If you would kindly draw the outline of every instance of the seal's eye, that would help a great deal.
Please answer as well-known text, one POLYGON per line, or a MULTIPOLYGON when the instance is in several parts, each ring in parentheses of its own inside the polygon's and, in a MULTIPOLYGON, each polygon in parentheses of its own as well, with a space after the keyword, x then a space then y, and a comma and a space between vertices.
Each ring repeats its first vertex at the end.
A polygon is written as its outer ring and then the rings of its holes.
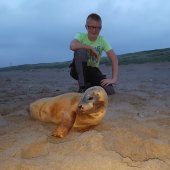
POLYGON ((93 100, 93 97, 90 96, 88 99, 89 100, 93 100))

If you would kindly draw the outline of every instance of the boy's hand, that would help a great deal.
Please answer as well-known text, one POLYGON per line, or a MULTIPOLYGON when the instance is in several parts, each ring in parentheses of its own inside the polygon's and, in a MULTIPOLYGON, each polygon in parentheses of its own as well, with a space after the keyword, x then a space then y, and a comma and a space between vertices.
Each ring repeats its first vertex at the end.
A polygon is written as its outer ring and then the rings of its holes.
POLYGON ((116 84, 116 79, 104 79, 101 81, 101 85, 104 86, 108 86, 110 84, 116 84))
POLYGON ((92 48, 88 50, 90 56, 93 56, 98 62, 99 60, 99 56, 97 52, 94 48, 92 48))

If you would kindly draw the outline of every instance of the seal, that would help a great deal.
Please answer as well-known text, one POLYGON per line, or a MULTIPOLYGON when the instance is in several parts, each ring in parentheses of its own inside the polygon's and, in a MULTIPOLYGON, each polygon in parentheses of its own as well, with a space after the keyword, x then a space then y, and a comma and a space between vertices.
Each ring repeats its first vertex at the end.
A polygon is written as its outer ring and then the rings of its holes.
POLYGON ((106 112, 108 104, 108 98, 107 94, 103 88, 99 86, 95 86, 87 89, 83 94, 74 92, 62 94, 54 97, 44 98, 38 100, 30 104, 29 108, 30 114, 32 117, 43 122, 51 122, 57 124, 57 128, 53 131, 52 136, 63 138, 64 137, 68 134, 72 127, 73 127, 80 131, 85 131, 99 124, 102 120, 106 112))

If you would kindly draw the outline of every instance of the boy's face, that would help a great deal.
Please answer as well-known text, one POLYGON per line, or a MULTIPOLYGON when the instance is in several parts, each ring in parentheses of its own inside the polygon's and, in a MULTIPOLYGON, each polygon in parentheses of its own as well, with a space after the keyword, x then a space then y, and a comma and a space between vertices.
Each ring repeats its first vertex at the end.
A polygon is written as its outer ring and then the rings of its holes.
POLYGON ((88 37, 90 40, 95 41, 97 38, 100 32, 102 26, 100 21, 92 20, 94 19, 89 18, 86 23, 86 28, 88 33, 88 37))

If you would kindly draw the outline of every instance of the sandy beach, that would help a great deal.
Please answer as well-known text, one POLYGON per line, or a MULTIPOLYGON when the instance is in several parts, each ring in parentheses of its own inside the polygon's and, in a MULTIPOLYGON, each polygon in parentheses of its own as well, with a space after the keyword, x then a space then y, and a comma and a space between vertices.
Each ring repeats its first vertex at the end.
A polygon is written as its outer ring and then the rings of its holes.
MULTIPOLYGON (((35 120, 30 117, 27 111, 29 103, 44 97, 54 96, 68 92, 72 92, 77 91, 78 87, 77 82, 70 77, 68 68, 57 69, 44 69, 9 71, 0 72, 0 170, 169 170, 170 168, 170 62, 162 62, 158 63, 134 64, 124 65, 120 65, 119 70, 119 80, 115 86, 116 94, 109 96, 109 104, 107 112, 102 123, 93 129, 81 133, 72 129, 68 136, 62 139, 56 138, 51 136, 52 130, 57 126, 49 123, 43 123, 35 120)), ((102 64, 101 69, 103 73, 110 77, 112 67, 103 65, 102 64)))

